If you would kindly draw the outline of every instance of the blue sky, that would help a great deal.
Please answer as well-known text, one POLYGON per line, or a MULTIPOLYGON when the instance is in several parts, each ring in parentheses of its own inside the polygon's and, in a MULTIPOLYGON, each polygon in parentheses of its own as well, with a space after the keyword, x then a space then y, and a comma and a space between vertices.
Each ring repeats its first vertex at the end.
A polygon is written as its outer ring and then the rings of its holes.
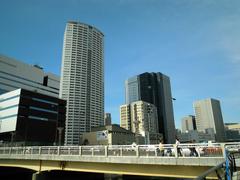
POLYGON ((119 106, 124 103, 124 81, 130 77, 145 72, 161 72, 171 77, 172 93, 175 98, 174 105, 175 126, 180 127, 180 119, 189 114, 194 114, 192 101, 211 97, 221 100, 222 111, 225 122, 240 122, 240 40, 239 36, 240 28, 240 1, 235 0, 116 0, 10 0, 0 0, 0 53, 23 61, 30 64, 38 64, 44 67, 45 71, 51 72, 60 75, 63 37, 64 29, 67 21, 74 20, 86 23, 95 26, 105 34, 105 111, 112 113, 113 123, 119 123, 119 106))

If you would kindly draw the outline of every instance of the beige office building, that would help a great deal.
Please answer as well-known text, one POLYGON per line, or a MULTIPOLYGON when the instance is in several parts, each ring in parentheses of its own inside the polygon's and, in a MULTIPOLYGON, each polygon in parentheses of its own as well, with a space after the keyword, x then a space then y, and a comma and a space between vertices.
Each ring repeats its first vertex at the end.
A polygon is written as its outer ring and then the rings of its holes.
POLYGON ((157 108, 152 104, 142 101, 137 101, 128 105, 124 105, 120 106, 120 126, 126 129, 130 130, 134 133, 138 135, 144 136, 146 138, 146 142, 144 143, 148 144, 152 142, 155 142, 160 139, 160 135, 158 132, 158 123, 157 108), (153 139, 151 141, 150 137, 151 138, 153 139))
POLYGON ((146 132, 153 133, 157 133, 158 131, 157 111, 156 107, 152 104, 142 101, 138 101, 131 103, 131 120, 132 118, 131 124, 132 128, 132 132, 143 135, 144 137, 145 133, 146 132))
POLYGON ((195 116, 190 115, 188 116, 187 116, 183 118, 182 119, 182 132, 190 131, 192 130, 196 130, 196 125, 195 116))
POLYGON ((215 135, 216 142, 221 142, 225 141, 225 133, 223 119, 220 104, 219 100, 209 98, 209 99, 200 100, 195 102, 194 103, 194 107, 196 118, 196 122, 197 130, 201 132, 205 132, 208 131, 208 134, 211 130, 215 135))
POLYGON ((120 125, 121 127, 131 131, 131 117, 130 104, 124 104, 126 105, 121 105, 120 108, 120 125))

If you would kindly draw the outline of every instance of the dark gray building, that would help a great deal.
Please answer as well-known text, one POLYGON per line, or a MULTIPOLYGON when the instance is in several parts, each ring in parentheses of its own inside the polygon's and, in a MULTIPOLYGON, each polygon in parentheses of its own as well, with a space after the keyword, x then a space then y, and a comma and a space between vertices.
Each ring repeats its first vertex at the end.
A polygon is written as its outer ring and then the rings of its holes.
POLYGON ((169 77, 159 72, 157 73, 146 73, 148 72, 132 77, 125 81, 125 92, 126 98, 125 96, 126 105, 136 101, 141 100, 153 104, 157 107, 159 132, 163 134, 165 143, 174 143, 175 137, 175 128, 173 112, 171 89, 170 81, 169 77))
POLYGON ((111 117, 111 113, 105 113, 104 116, 104 124, 105 126, 113 124, 110 122, 112 122, 111 117))
POLYGON ((61 99, 30 91, 22 89, 18 89, 13 91, 0 95, 0 141, 7 143, 12 143, 20 145, 44 145, 63 144, 63 139, 64 133, 63 129, 65 126, 66 105, 66 101, 61 99))

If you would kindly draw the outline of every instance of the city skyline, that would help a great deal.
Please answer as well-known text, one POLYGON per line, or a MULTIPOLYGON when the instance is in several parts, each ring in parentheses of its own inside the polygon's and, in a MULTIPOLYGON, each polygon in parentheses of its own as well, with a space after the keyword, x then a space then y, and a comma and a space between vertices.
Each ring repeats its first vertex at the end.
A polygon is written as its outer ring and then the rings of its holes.
POLYGON ((29 64, 39 64, 47 71, 60 75, 60 69, 64 27, 67 21, 74 20, 92 25, 99 28, 106 35, 105 46, 105 111, 112 114, 113 123, 120 123, 119 114, 119 106, 124 103, 124 81, 130 77, 146 72, 162 72, 171 78, 172 94, 176 101, 174 101, 174 114, 176 127, 180 127, 182 117, 193 113, 193 102, 197 100, 212 97, 221 101, 224 122, 239 122, 240 87, 239 83, 240 75, 238 71, 240 67, 239 54, 240 41, 236 38, 240 28, 238 22, 239 16, 239 2, 233 0, 231 4, 224 1, 194 1, 195 3, 184 1, 179 2, 173 1, 128 1, 121 0, 116 2, 106 1, 99 2, 95 1, 81 2, 74 1, 62 2, 53 1, 49 2, 45 1, 34 3, 30 0, 23 3, 15 1, 1 1, 0 8, 2 27, 0 38, 0 53, 13 58, 22 60, 29 64), (16 3, 12 7, 11 2, 16 3), (54 5, 54 13, 51 12, 54 5), (93 7, 93 11, 87 11, 93 7))

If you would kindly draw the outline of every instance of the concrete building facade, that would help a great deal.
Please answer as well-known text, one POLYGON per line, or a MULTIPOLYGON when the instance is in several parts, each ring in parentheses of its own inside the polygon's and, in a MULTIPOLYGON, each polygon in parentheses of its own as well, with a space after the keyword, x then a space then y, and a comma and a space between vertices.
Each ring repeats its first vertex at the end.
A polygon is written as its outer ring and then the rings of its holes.
POLYGON ((188 116, 187 116, 183 118, 182 119, 182 132, 190 131, 192 130, 196 130, 196 125, 195 116, 191 115, 190 115, 188 116))
POLYGON ((93 132, 87 132, 82 134, 84 135, 81 135, 81 144, 86 145, 128 145, 133 143, 134 141, 135 143, 135 137, 134 133, 119 126, 114 124, 115 125, 111 125, 93 128, 92 131, 93 132))
POLYGON ((137 134, 141 134, 143 136, 147 135, 146 134, 146 132, 153 133, 158 133, 158 123, 157 108, 152 104, 142 101, 138 101, 131 103, 130 107, 131 111, 131 131, 137 134))
POLYGON ((157 108, 153 104, 142 101, 136 101, 128 105, 124 105, 120 106, 120 126, 131 131, 137 135, 140 135, 145 137, 146 141, 145 143, 147 144, 151 143, 151 139, 155 141, 159 141, 162 136, 159 135, 158 124, 157 108))
POLYGON ((222 142, 225 141, 225 133, 224 126, 221 109, 219 100, 209 98, 209 99, 200 100, 195 102, 194 103, 194 107, 196 118, 196 122, 197 130, 201 132, 205 132, 207 131, 210 135, 210 131, 214 132, 216 141, 218 142, 222 142))
POLYGON ((62 63, 61 71, 60 92, 60 98, 67 100, 67 113, 65 137, 65 145, 79 145, 79 137, 82 133, 91 131, 92 127, 100 126, 104 124, 104 52, 103 33, 94 27, 83 23, 75 22, 72 21, 67 23, 64 36, 62 63))
POLYGON ((120 108, 120 125, 121 127, 131 131, 132 130, 131 121, 131 113, 130 104, 124 104, 126 105, 121 105, 120 108))
POLYGON ((157 109, 158 119, 158 127, 159 133, 163 134, 164 140, 167 143, 175 143, 175 125, 174 120, 172 99, 171 91, 170 78, 164 74, 157 72, 159 73, 144 73, 131 78, 125 81, 125 99, 126 105, 136 101, 144 101, 155 105, 157 109))
POLYGON ((1 94, 15 90, 21 88, 28 90, 55 97, 59 96, 60 77, 51 73, 45 73, 41 67, 37 65, 29 65, 9 57, 2 55, 0 55, 0 94, 1 94))

